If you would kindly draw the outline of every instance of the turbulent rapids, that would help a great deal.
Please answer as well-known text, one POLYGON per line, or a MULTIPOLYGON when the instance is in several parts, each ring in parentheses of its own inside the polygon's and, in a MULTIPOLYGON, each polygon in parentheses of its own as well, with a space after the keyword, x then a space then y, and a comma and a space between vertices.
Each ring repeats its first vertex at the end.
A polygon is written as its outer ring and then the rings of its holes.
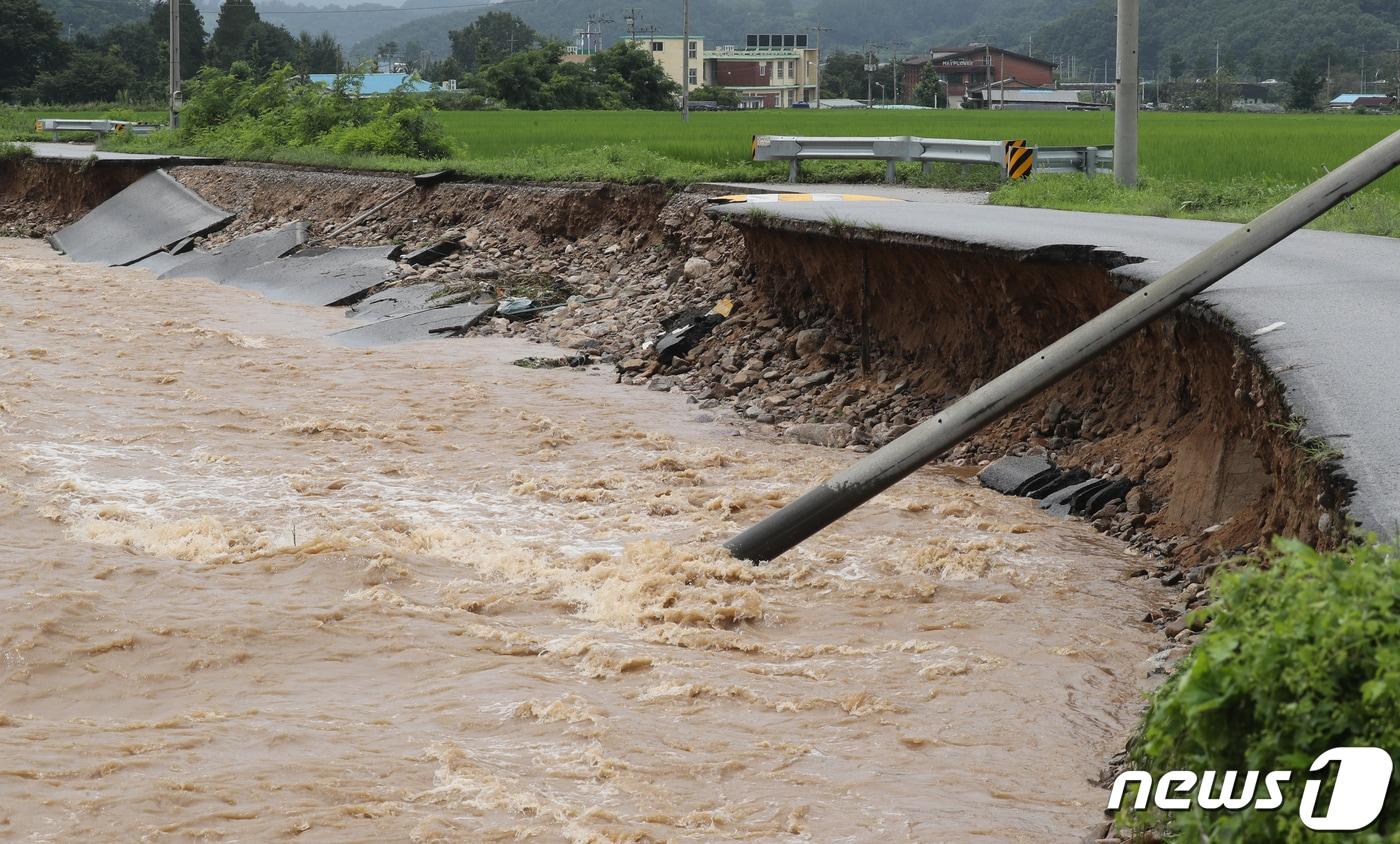
POLYGON ((517 369, 506 362, 541 347, 496 336, 352 351, 325 338, 345 324, 337 311, 279 304, 198 279, 156 281, 148 271, 75 265, 37 241, 0 240, 0 810, 0 838, 24 840, 645 840, 1074 841, 1103 815, 1099 772, 1134 724, 1159 634, 1141 619, 1161 598, 1124 575, 1140 565, 1118 542, 980 488, 953 470, 927 471, 776 564, 755 568, 723 556, 717 543, 852 460, 851 452, 753 438, 693 410, 681 395, 615 387, 609 373, 517 369))

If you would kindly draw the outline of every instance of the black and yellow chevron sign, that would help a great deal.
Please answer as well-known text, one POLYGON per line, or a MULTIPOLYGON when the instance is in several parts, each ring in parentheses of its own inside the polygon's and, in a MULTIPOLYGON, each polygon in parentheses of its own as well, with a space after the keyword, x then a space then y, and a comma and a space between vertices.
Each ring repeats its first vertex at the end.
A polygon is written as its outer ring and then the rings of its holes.
POLYGON ((1008 178, 1015 180, 1026 179, 1031 175, 1035 157, 1035 150, 1027 145, 1026 140, 1012 140, 1007 142, 1006 153, 1006 167, 1008 178))

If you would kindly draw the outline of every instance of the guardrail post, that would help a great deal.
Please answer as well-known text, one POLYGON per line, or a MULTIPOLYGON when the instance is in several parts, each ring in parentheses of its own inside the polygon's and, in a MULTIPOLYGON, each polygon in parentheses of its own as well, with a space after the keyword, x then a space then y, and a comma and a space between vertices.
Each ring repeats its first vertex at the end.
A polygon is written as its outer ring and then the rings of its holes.
POLYGON ((726 542, 724 547, 737 558, 758 562, 769 561, 815 534, 957 444, 1089 362, 1162 315, 1168 313, 1400 165, 1400 131, 1335 170, 1057 341, 920 425, 726 542))
POLYGON ((896 166, 896 162, 893 158, 886 161, 886 167, 885 182, 888 184, 893 184, 897 182, 896 166))
POLYGON ((1098 147, 1086 147, 1084 157, 1084 174, 1091 178, 1098 176, 1098 147))
POLYGON ((789 159, 788 176, 788 183, 797 183, 798 181, 800 170, 800 162, 797 158, 789 159))

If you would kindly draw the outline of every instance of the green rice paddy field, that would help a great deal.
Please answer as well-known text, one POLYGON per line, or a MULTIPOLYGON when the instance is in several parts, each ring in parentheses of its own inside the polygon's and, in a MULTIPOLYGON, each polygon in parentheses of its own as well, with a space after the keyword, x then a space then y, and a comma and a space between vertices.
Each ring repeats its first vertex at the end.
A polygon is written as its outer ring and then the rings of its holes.
MULTIPOLYGON (((602 146, 636 145, 672 160, 728 173, 748 159, 752 134, 835 135, 894 135, 978 139, 1024 138, 1034 145, 1112 145, 1114 120, 1111 113, 944 111, 842 111, 767 110, 754 112, 694 113, 687 125, 675 114, 643 112, 453 112, 442 115, 451 135, 467 145, 469 157, 504 158, 533 147, 549 146, 571 151, 602 146)), ((1143 165, 1147 175, 1217 181, 1248 177, 1270 181, 1306 182, 1400 128, 1400 118, 1357 115, 1143 114, 1143 165)), ((1400 196, 1400 177, 1392 177, 1386 187, 1400 196)), ((864 167, 870 178, 879 178, 880 166, 864 167)))
MULTIPOLYGON (((684 124, 678 114, 657 112, 441 112, 441 121, 460 149, 449 165, 481 179, 542 181, 592 179, 679 184, 708 180, 781 181, 786 175, 782 164, 749 162, 751 137, 756 134, 835 135, 902 135, 978 139, 1025 139, 1034 145, 1111 145, 1114 117, 1107 113, 942 111, 836 111, 768 110, 749 112, 698 112, 684 124)), ((1398 117, 1347 114, 1285 115, 1143 113, 1142 134, 1143 188, 1132 192, 1115 187, 1110 179, 1041 178, 1025 184, 998 187, 992 167, 965 172, 949 166, 923 178, 916 165, 901 165, 901 180, 940 187, 995 189, 992 202, 1158 215, 1245 219, 1400 128, 1398 117)), ((1324 221, 1325 227, 1400 236, 1400 173, 1394 173, 1324 221)), ((407 159, 335 157, 321 150, 270 151, 266 159, 313 165, 411 171, 424 163, 407 159)), ((811 181, 875 181, 881 178, 881 164, 815 162, 804 166, 804 178, 811 181)), ((0 110, 0 137, 31 133, 36 111, 0 110)), ((160 112, 127 112, 118 116, 156 121, 164 117, 160 112)))

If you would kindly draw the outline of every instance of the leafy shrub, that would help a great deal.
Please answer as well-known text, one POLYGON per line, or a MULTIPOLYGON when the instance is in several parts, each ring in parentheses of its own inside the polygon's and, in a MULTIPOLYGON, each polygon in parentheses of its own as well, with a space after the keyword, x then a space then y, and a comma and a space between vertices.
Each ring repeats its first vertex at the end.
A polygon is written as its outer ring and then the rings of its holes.
POLYGON ((340 75, 330 87, 301 80, 289 66, 279 64, 260 76, 244 63, 236 62, 228 72, 206 66, 188 86, 189 96, 175 140, 181 146, 225 155, 252 156, 276 150, 308 148, 337 152, 401 156, 430 159, 446 158, 454 152, 430 100, 404 89, 377 96, 359 96, 362 74, 340 75))
MULTIPOLYGON (((1270 568, 1245 568, 1221 575, 1214 585, 1216 601, 1206 612, 1214 622, 1155 698, 1133 751, 1139 765, 1157 775, 1169 770, 1306 771, 1315 757, 1330 747, 1375 746, 1392 752, 1400 746, 1400 548, 1368 542, 1334 552, 1318 552, 1297 541, 1276 540, 1270 568)), ((1285 805, 1276 811, 1203 812, 1198 808, 1164 817, 1140 816, 1138 822, 1163 823, 1182 842, 1216 841, 1237 844, 1291 844, 1339 840, 1336 835, 1309 831, 1299 822, 1300 774, 1284 789, 1285 805)), ((1365 844, 1400 843, 1400 783, 1394 778, 1379 823, 1344 840, 1365 844)))

